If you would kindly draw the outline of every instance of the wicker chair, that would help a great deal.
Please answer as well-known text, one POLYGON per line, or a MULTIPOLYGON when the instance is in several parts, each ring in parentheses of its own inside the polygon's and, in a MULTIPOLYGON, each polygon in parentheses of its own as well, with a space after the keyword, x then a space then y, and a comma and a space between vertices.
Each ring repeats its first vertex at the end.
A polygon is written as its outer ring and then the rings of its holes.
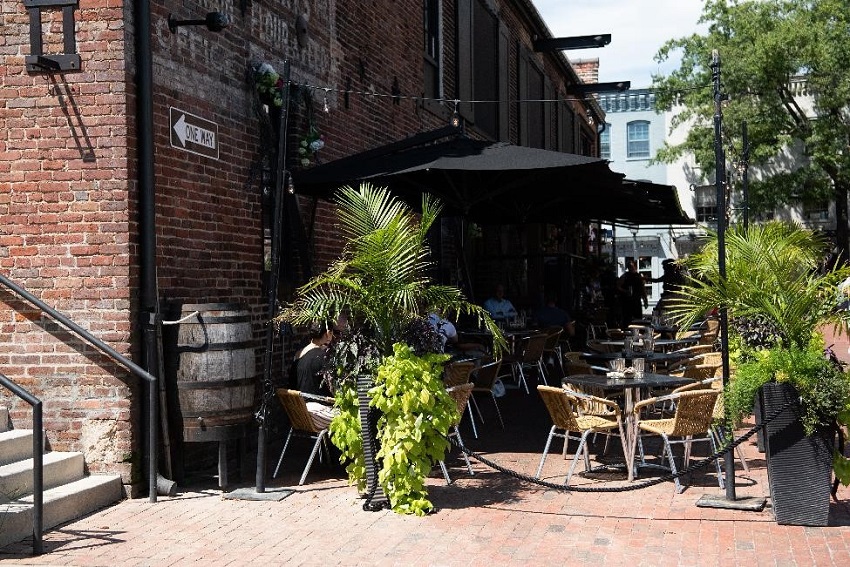
POLYGON ((530 393, 525 374, 526 368, 535 368, 542 379, 545 381, 545 372, 543 368, 543 350, 546 340, 546 334, 536 334, 522 339, 518 349, 518 354, 507 356, 502 359, 502 363, 509 363, 511 367, 511 371, 518 384, 520 383, 524 386, 526 393, 530 393))
MULTIPOLYGON (((543 357, 544 361, 552 361, 553 368, 557 367, 561 369, 561 373, 563 377, 563 370, 562 353, 560 339, 563 332, 563 327, 552 327, 544 330, 546 336, 546 340, 543 347, 543 357)), ((544 370, 546 366, 544 363, 544 370)))
MULTIPOLYGON (((721 392, 713 389, 703 389, 675 393, 665 396, 649 398, 634 405, 634 426, 633 443, 638 446, 642 466, 646 464, 641 438, 644 433, 658 435, 663 439, 665 451, 673 474, 677 472, 671 444, 678 443, 685 445, 684 468, 689 465, 691 444, 698 441, 709 441, 712 452, 716 451, 715 441, 711 431, 714 407, 721 392), (674 401, 676 409, 672 418, 640 420, 640 416, 643 409, 664 401, 674 401), (698 434, 704 437, 694 439, 698 434)), ((719 487, 723 489, 724 483, 719 461, 715 461, 719 487)), ((677 493, 681 493, 684 488, 677 476, 675 483, 677 493)), ((630 454, 634 454, 634 445, 630 454)))
MULTIPOLYGON (((499 360, 488 364, 483 364, 472 373, 473 388, 470 400, 476 411, 482 424, 484 420, 474 395, 476 393, 481 393, 490 396, 495 407, 501 425, 504 430, 504 423, 496 397, 493 391, 494 384, 499 375, 501 363, 499 360)), ((474 419, 472 419, 473 431, 476 438, 478 437, 474 419)))
POLYGON ((475 368, 475 363, 468 361, 458 361, 447 364, 444 370, 443 380, 446 387, 451 387, 467 383, 470 381, 470 375, 475 368))
MULTIPOLYGON (((474 475, 471 464, 465 451, 465 447, 458 427, 461 419, 468 406, 468 402, 473 389, 473 383, 467 383, 448 388, 447 391, 456 402, 459 416, 458 421, 452 424, 447 437, 456 439, 458 445, 461 449, 461 453, 465 462, 470 475, 474 475)), ((443 474, 447 484, 451 484, 451 479, 444 461, 440 459, 439 463, 443 474)))
MULTIPOLYGON (((711 430, 717 444, 722 445, 725 438, 725 414, 722 377, 715 376, 692 384, 688 384, 675 389, 673 393, 709 388, 722 392, 718 397, 713 410, 713 418, 711 430)), ((737 455, 745 472, 749 472, 748 464, 744 456, 741 444, 736 447, 737 455)))
MULTIPOLYGON (((564 451, 566 455, 566 446, 570 439, 580 441, 565 481, 567 486, 583 451, 586 470, 590 470, 590 460, 586 437, 593 433, 608 433, 615 429, 619 431, 621 441, 625 440, 621 413, 617 404, 609 400, 549 386, 539 385, 537 389, 548 410, 553 423, 548 436, 542 457, 535 476, 539 479, 554 436, 564 439, 564 451), (610 410, 612 418, 595 415, 584 415, 581 410, 582 404, 587 402, 607 406, 610 410)), ((624 455, 628 454, 624 445, 624 455)))
POLYGON ((277 397, 290 421, 291 426, 272 478, 277 477, 281 464, 291 439, 294 436, 307 438, 315 440, 311 453, 298 484, 303 485, 321 445, 327 453, 326 441, 329 429, 317 427, 314 422, 312 417, 307 408, 305 399, 299 391, 281 388, 276 390, 277 397))

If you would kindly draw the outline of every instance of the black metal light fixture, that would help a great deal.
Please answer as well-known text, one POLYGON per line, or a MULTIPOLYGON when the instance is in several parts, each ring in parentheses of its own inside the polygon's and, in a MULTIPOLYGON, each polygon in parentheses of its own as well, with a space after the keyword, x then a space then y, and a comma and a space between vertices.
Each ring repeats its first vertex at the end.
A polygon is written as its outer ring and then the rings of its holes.
POLYGON ((571 37, 535 39, 533 42, 533 50, 537 52, 599 48, 606 46, 611 42, 611 34, 595 34, 597 35, 575 36, 571 37))
POLYGON ((630 89, 630 81, 620 81, 618 82, 592 83, 587 83, 568 85, 567 89, 570 93, 580 95, 604 92, 622 92, 630 89))
POLYGON ((168 15, 168 28, 172 33, 176 33, 179 27, 184 26, 205 25, 210 31, 219 32, 229 25, 229 20, 227 16, 220 12, 209 12, 204 19, 178 20, 171 14, 168 15))

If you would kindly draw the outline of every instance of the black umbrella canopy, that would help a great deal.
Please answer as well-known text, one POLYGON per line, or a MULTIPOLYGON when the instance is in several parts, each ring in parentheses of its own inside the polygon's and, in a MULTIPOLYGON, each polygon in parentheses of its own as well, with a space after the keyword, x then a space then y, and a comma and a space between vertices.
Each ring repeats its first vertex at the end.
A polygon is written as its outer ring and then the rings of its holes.
POLYGON ((560 223, 567 219, 588 220, 619 220, 636 206, 637 192, 625 193, 623 189, 622 175, 611 171, 603 159, 512 145, 507 143, 476 140, 461 136, 442 141, 428 140, 429 134, 438 137, 442 131, 438 131, 351 156, 295 174, 294 181, 298 193, 329 197, 336 188, 365 181, 389 188, 394 194, 415 206, 421 201, 421 193, 427 192, 441 199, 445 214, 452 216, 461 215, 474 222, 506 224, 537 222, 560 223))

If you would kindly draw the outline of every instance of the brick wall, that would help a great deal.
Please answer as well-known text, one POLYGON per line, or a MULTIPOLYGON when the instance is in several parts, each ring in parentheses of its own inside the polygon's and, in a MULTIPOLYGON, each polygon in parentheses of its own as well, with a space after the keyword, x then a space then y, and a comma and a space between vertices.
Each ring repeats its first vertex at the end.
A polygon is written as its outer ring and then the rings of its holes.
MULTIPOLYGON (((21 1, 2 2, 0 33, 0 215, 0 271, 126 355, 131 352, 133 284, 130 199, 128 192, 128 151, 124 73, 123 10, 121 5, 103 0, 84 0, 76 14, 78 51, 83 63, 82 72, 62 74, 26 73, 23 59, 29 52, 29 19, 21 1)), ((131 452, 135 449, 130 428, 135 380, 3 289, 0 293, 0 371, 43 400, 49 445, 56 450, 85 450, 91 470, 120 471, 129 481, 131 452)), ((62 51, 61 11, 45 9, 42 15, 44 50, 48 54, 62 51)), ((16 427, 27 427, 31 418, 29 407, 10 399, 6 391, 0 392, 0 404, 10 402, 16 427)))
MULTIPOLYGON (((294 86, 291 110, 288 165, 297 168, 296 149, 312 123, 326 141, 318 160, 327 161, 445 125, 448 107, 433 113, 418 99, 423 85, 421 1, 289 0, 200 0, 177 3, 154 0, 151 5, 155 163, 156 259, 159 297, 186 303, 236 302, 251 308, 258 347, 264 334, 262 171, 274 146, 273 133, 263 129, 250 79, 252 66, 265 61, 281 71, 285 60, 291 62, 294 86), (169 109, 173 107, 218 124, 219 159, 200 156, 170 145, 169 109), (232 24, 218 34, 201 26, 183 27, 171 34, 166 23, 170 11, 179 19, 194 19, 214 10, 225 12, 232 24), (305 45, 299 45, 294 26, 299 14, 309 22, 305 45), (396 86, 400 99, 368 94, 390 94, 396 86)), ((80 0, 75 25, 81 72, 27 74, 23 59, 29 52, 29 23, 22 1, 3 2, 0 46, 0 270, 123 353, 140 358, 137 175, 135 56, 133 6, 104 0, 80 0)), ((139 452, 141 395, 135 379, 66 335, 7 292, 0 290, 0 370, 45 400, 49 443, 56 449, 84 450, 91 470, 120 471, 130 483, 132 457, 139 452)), ((324 269, 342 248, 332 204, 298 198, 314 272, 324 269)), ((446 98, 455 97, 454 0, 444 1, 444 83, 446 98)), ((43 18, 46 49, 58 49, 59 11, 43 18)), ((0 403, 10 403, 19 428, 27 422, 29 410, 0 391, 0 403)), ((508 2, 499 2, 502 17, 512 28, 526 25, 508 2)), ((511 69, 516 69, 516 42, 530 42, 527 30, 512 32, 511 69)), ((541 55, 541 66, 557 74, 552 61, 541 55)), ((516 137, 516 115, 512 113, 511 136, 516 137)), ((516 83, 512 80, 510 96, 516 99, 516 83)))

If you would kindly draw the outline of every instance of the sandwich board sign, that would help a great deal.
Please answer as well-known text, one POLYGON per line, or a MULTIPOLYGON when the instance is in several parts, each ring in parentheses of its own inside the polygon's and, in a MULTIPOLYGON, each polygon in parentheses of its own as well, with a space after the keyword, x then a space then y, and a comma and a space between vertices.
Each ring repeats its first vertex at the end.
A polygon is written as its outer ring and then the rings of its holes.
POLYGON ((218 125, 215 123, 174 107, 169 107, 169 129, 171 146, 195 154, 214 159, 219 159, 218 125))

